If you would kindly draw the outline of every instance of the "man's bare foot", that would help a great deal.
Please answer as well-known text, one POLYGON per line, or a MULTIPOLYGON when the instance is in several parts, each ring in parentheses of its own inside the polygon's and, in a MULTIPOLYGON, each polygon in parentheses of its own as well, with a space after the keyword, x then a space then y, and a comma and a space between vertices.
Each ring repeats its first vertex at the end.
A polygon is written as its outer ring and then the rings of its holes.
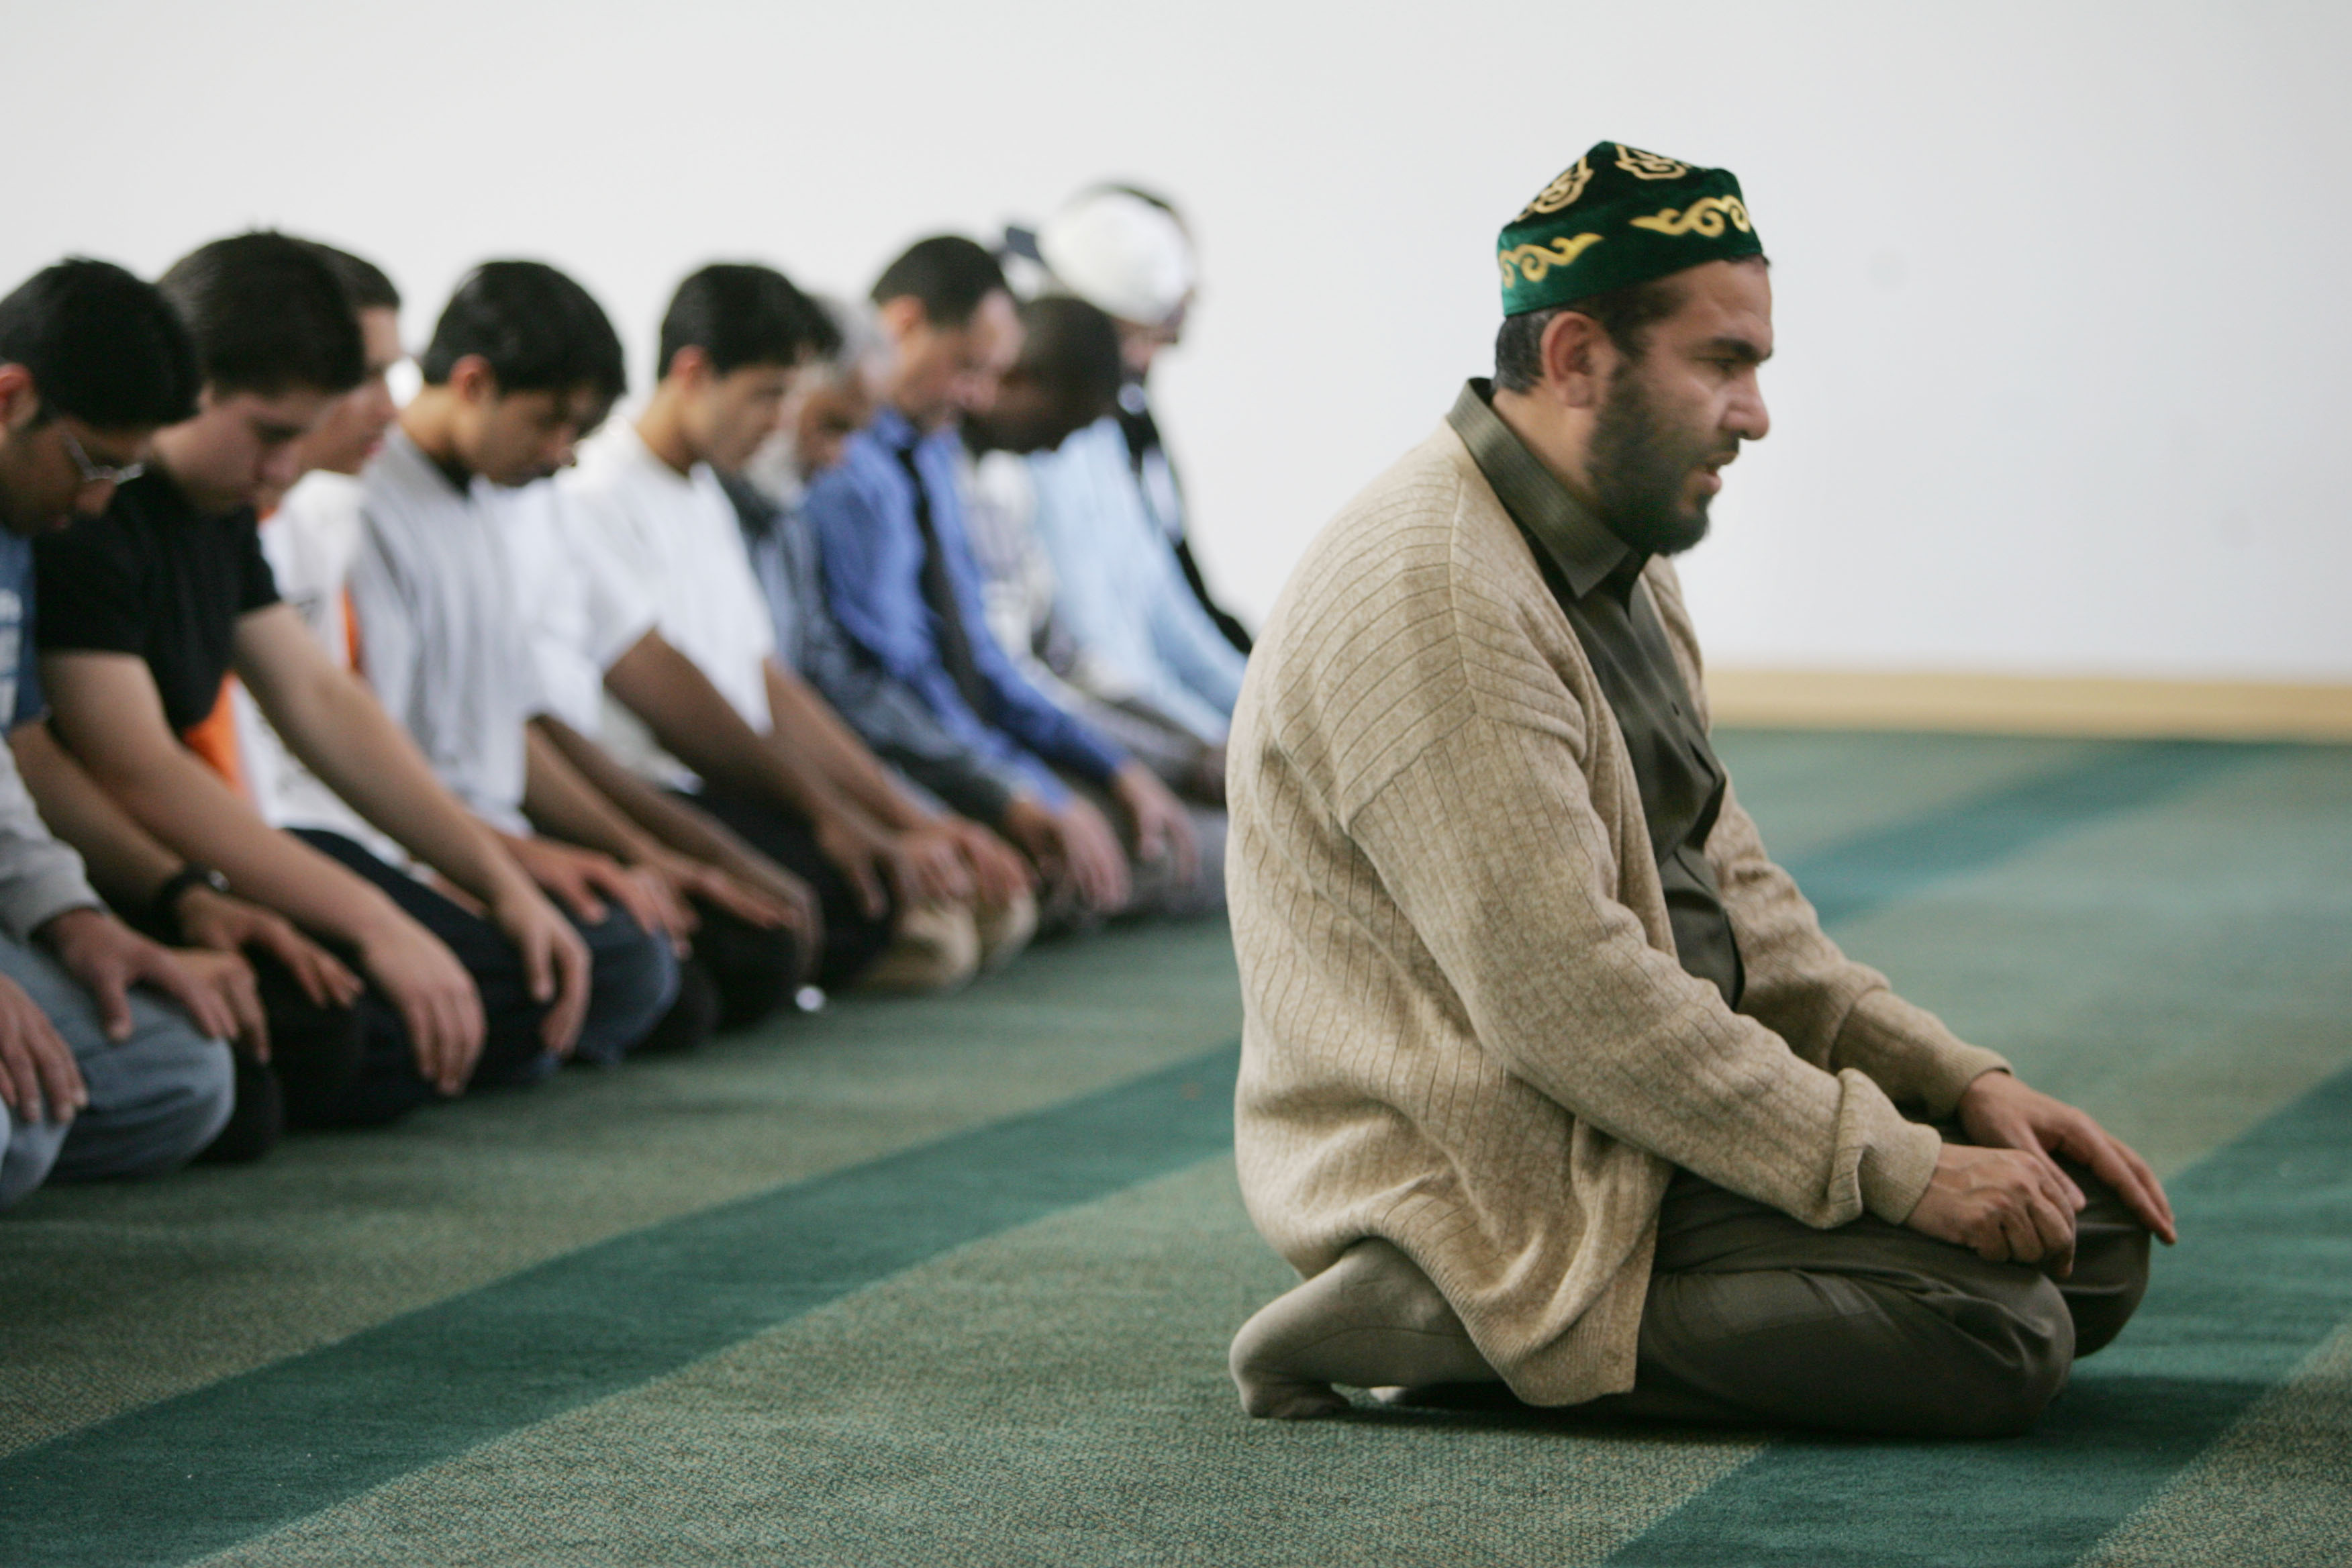
POLYGON ((1330 1415, 1349 1407, 1333 1384, 1368 1388, 1496 1381, 1496 1374, 1479 1354, 1458 1318, 1428 1278, 1398 1248, 1381 1238, 1368 1238, 1350 1247, 1333 1267, 1272 1302, 1244 1325, 1233 1345, 1228 1363, 1245 1411, 1253 1416, 1297 1419, 1330 1415))

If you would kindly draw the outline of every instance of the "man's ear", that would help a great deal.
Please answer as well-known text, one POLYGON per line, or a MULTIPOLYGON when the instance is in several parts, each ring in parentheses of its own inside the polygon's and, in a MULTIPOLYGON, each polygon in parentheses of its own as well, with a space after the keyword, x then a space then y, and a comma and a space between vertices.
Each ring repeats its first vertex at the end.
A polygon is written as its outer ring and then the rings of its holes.
POLYGON ((1614 348, 1601 325, 1591 317, 1573 310, 1561 310, 1547 325, 1539 346, 1544 394, 1569 408, 1586 409, 1600 406, 1615 359, 1614 348))
POLYGON ((902 343, 919 329, 928 324, 928 315, 922 301, 915 296, 905 295, 885 301, 877 308, 877 320, 886 336, 894 343, 902 343))
POLYGON ((0 362, 0 428, 14 430, 28 425, 38 415, 39 398, 31 373, 23 365, 0 362))
POLYGON ((679 349, 661 370, 659 379, 676 381, 684 390, 700 391, 712 377, 712 364, 709 354, 702 347, 689 344, 679 349))
POLYGON ((449 369, 446 384, 463 402, 481 405, 496 399, 499 392, 496 374, 485 357, 471 354, 459 357, 449 369))

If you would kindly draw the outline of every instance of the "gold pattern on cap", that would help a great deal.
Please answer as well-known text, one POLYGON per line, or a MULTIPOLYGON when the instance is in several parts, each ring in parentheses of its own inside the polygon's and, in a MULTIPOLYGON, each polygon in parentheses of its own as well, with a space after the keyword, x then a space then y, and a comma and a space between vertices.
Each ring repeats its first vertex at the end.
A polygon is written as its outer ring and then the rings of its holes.
POLYGON ((1513 221, 1519 222, 1533 216, 1555 213, 1574 204, 1582 194, 1592 174, 1588 158, 1580 158, 1577 163, 1556 177, 1513 221))
POLYGON ((1703 197, 1680 212, 1667 207, 1655 215, 1630 219, 1630 225, 1668 236, 1684 236, 1695 233, 1706 237, 1719 237, 1724 234, 1727 221, 1743 233, 1753 233, 1750 218, 1741 200, 1735 195, 1703 197))
POLYGON ((1617 166, 1635 177, 1645 180, 1681 179, 1691 172, 1690 166, 1679 161, 1617 143, 1617 166))
POLYGON ((1574 262, 1585 250, 1601 242, 1603 236, 1586 232, 1572 238, 1558 237, 1546 246, 1526 244, 1500 253, 1498 261, 1506 286, 1516 282, 1519 274, 1529 283, 1540 282, 1553 267, 1565 267, 1574 262))

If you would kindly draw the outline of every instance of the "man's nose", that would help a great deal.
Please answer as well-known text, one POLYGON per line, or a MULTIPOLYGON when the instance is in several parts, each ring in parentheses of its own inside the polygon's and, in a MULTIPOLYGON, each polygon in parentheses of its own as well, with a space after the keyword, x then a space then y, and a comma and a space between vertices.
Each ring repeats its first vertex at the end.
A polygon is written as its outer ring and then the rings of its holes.
POLYGON ((1723 425, 1727 430, 1748 441, 1762 440, 1769 433, 1771 419, 1759 388, 1750 380, 1736 391, 1723 425))

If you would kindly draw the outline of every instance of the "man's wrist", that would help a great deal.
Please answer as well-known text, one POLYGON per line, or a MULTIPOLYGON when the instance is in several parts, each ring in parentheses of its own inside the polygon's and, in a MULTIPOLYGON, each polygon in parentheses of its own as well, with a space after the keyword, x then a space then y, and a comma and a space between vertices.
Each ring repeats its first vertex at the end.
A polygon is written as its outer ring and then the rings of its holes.
POLYGON ((363 953, 377 950, 399 939, 405 928, 416 924, 392 899, 372 884, 363 884, 366 898, 364 911, 347 932, 337 933, 363 953))
POLYGON ((210 867, 190 860, 164 880, 149 900, 150 918, 157 929, 176 932, 183 930, 180 912, 182 902, 192 893, 201 889, 225 897, 230 890, 226 876, 210 867))
POLYGON ((1988 1080, 1999 1079, 2012 1084, 2018 1081, 2010 1068, 2003 1066, 1989 1068, 1973 1077, 1962 1089, 1956 1104, 1956 1110, 1964 1110, 1971 1099, 1988 1087, 1988 1080))
POLYGON ((541 886, 530 865, 518 858, 509 859, 508 866, 500 868, 490 887, 485 890, 484 904, 502 921, 519 908, 525 907, 545 897, 541 886))
POLYGON ((75 931, 91 920, 103 921, 110 918, 102 905, 82 902, 59 910, 44 920, 31 933, 35 938, 54 950, 70 942, 75 931))

